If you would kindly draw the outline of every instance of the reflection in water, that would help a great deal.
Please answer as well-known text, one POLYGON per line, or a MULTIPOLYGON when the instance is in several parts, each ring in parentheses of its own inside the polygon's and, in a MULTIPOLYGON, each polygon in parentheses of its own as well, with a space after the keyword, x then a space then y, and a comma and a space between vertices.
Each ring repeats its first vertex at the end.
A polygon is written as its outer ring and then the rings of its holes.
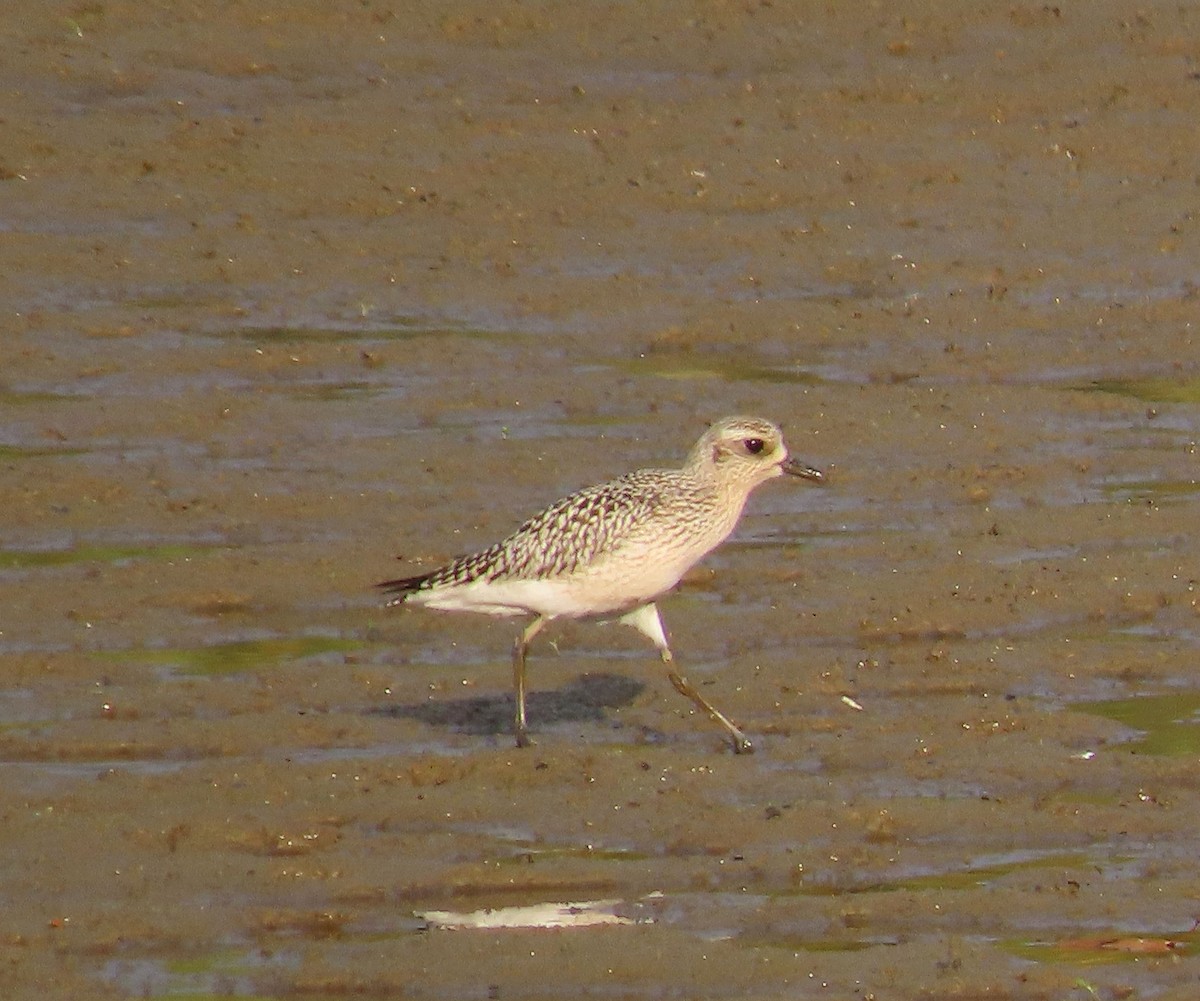
POLYGON ((348 653, 362 646, 362 641, 334 636, 287 636, 235 641, 193 647, 122 650, 100 655, 122 660, 161 666, 165 677, 193 676, 218 676, 238 674, 320 655, 348 653))
POLYGON ((492 908, 481 908, 463 912, 432 910, 418 912, 417 916, 426 921, 431 928, 451 930, 483 930, 505 928, 580 928, 601 925, 630 925, 643 921, 654 921, 652 917, 637 918, 627 913, 629 905, 617 898, 574 902, 540 902, 534 904, 492 908))
POLYGON ((1139 697, 1085 703, 1076 707, 1082 710, 1123 724, 1140 732, 1140 736, 1118 746, 1127 752, 1173 756, 1200 756, 1200 694, 1193 692, 1182 692, 1163 696, 1139 697))

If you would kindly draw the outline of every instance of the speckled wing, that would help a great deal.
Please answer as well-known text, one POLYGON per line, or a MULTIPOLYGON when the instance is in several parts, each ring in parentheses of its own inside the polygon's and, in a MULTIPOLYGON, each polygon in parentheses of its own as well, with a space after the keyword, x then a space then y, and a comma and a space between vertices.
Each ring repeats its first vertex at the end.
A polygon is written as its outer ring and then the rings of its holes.
POLYGON ((480 580, 491 582, 509 580, 547 580, 571 574, 615 550, 642 523, 648 520, 664 502, 664 489, 677 474, 672 471, 640 470, 565 497, 528 520, 509 536, 483 551, 461 557, 428 574, 382 582, 376 586, 394 597, 391 604, 400 603, 411 594, 461 586, 480 580))

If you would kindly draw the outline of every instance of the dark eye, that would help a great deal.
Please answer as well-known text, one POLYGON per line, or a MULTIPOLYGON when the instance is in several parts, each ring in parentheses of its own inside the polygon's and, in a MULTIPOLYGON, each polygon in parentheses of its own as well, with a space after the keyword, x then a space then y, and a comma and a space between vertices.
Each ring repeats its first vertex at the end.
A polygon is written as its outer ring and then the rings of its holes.
POLYGON ((757 438, 750 438, 744 440, 743 444, 747 452, 754 455, 761 453, 764 447, 764 440, 757 438))

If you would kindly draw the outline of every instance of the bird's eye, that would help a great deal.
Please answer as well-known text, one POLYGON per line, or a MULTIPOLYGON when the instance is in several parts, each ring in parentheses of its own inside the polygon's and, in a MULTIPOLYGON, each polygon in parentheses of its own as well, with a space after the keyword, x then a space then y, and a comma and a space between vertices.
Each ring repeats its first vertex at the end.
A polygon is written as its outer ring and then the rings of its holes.
POLYGON ((751 438, 744 440, 743 444, 747 452, 753 455, 761 453, 764 447, 764 440, 757 438, 751 438))

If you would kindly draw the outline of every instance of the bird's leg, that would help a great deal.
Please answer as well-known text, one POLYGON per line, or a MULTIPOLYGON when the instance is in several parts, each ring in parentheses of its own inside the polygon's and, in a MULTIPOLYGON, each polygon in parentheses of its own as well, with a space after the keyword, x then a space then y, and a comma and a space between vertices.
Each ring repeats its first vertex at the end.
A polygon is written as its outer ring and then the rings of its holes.
MULTIPOLYGON (((683 676, 669 666, 668 676, 675 689, 690 700, 724 728, 731 738, 735 753, 753 753, 753 744, 733 722, 698 693, 683 676)), ((664 663, 669 665, 673 663, 673 658, 658 611, 653 602, 639 607, 621 617, 620 621, 636 629, 651 640, 657 648, 664 663)))
MULTIPOLYGON (((711 718, 724 728, 731 738, 735 753, 753 753, 754 745, 732 721, 710 703, 691 686, 687 679, 673 670, 668 670, 668 677, 677 691, 694 702, 699 707, 708 713, 711 718)), ((663 656, 664 662, 670 663, 672 658, 668 649, 663 656)))
POLYGON ((525 656, 530 642, 544 626, 547 621, 545 617, 537 616, 522 632, 515 641, 513 651, 513 666, 515 701, 514 733, 517 747, 525 747, 531 744, 527 732, 525 694, 526 685, 525 666, 525 656))

